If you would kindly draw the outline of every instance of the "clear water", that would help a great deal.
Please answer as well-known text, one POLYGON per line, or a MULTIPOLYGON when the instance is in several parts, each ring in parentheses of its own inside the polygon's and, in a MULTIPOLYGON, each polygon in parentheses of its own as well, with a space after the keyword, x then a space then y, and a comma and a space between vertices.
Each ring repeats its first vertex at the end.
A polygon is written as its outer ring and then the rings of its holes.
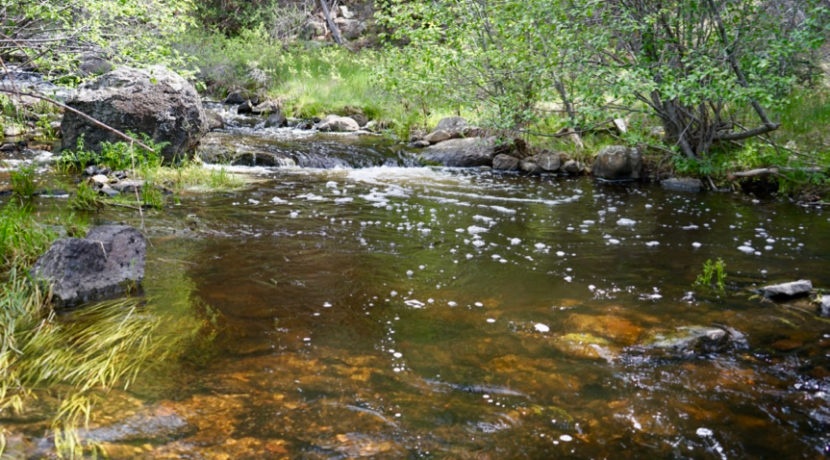
MULTIPOLYGON (((830 450, 830 325, 806 300, 779 305, 753 298, 755 288, 773 282, 808 278, 818 287, 830 288, 830 213, 782 203, 752 203, 749 198, 724 194, 668 194, 654 186, 597 184, 587 179, 527 178, 476 171, 423 168, 371 167, 359 169, 250 169, 265 180, 244 192, 182 198, 181 203, 145 219, 151 242, 145 288, 153 312, 176 311, 206 321, 210 335, 172 371, 148 372, 127 392, 110 392, 106 413, 88 435, 100 441, 115 458, 350 458, 373 455, 377 458, 817 458, 830 450), (733 340, 724 350, 689 354, 656 352, 650 343, 691 326, 715 326, 733 331, 733 340), (727 291, 721 294, 692 287, 704 261, 720 257, 727 263, 727 291)), ((99 220, 140 223, 135 215, 112 209, 99 220)))

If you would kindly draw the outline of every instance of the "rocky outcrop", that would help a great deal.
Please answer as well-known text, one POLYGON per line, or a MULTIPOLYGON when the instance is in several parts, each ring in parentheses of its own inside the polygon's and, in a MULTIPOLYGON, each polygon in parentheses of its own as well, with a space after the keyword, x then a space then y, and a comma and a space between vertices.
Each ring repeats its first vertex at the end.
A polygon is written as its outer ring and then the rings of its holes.
POLYGON ((688 192, 693 193, 700 192, 703 188, 703 184, 699 179, 693 178, 669 178, 661 181, 661 186, 664 190, 679 192, 688 192))
POLYGON ((38 259, 31 271, 32 278, 41 283, 51 286, 52 300, 56 307, 71 307, 86 303, 115 297, 138 289, 143 279, 146 254, 146 243, 142 234, 131 226, 107 225, 91 228, 85 238, 66 238, 58 240, 38 259))
POLYGON ((495 142, 495 138, 471 138, 451 139, 429 147, 423 150, 420 154, 421 160, 428 163, 440 164, 445 166, 464 167, 491 166, 496 151, 495 142))
MULTIPOLYGON (((198 94, 193 86, 180 76, 165 68, 157 66, 145 70, 123 67, 118 68, 82 85, 67 101, 68 105, 118 130, 149 135, 155 143, 166 143, 161 152, 167 162, 183 158, 193 153, 201 137, 208 130, 207 119, 198 94)), ((77 114, 67 111, 61 124, 62 148, 75 148, 79 138, 83 136, 86 149, 99 150, 102 142, 115 142, 123 140, 111 132, 94 125, 77 114)))
POLYGON ((598 154, 594 162, 592 170, 592 175, 597 178, 616 181, 623 181, 640 180, 642 171, 642 157, 639 151, 635 148, 630 148, 622 146, 610 146, 601 150, 598 154))
POLYGON ((771 285, 765 286, 761 288, 761 291, 764 296, 771 299, 783 299, 803 296, 809 294, 813 287, 810 280, 800 280, 796 281, 771 285))

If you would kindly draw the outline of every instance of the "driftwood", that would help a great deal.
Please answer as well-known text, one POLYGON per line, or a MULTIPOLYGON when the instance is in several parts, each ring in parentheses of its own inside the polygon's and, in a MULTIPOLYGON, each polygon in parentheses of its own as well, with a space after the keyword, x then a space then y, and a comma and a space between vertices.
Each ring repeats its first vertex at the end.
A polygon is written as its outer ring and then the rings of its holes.
POLYGON ((345 46, 342 39, 338 28, 331 16, 327 4, 327 0, 319 0, 319 3, 322 9, 323 13, 333 37, 336 43, 342 46, 345 46))
POLYGON ((735 180, 741 178, 762 176, 771 175, 780 175, 781 172, 794 172, 817 173, 825 172, 825 168, 817 167, 798 168, 786 167, 768 167, 730 173, 727 177, 730 180, 735 180))

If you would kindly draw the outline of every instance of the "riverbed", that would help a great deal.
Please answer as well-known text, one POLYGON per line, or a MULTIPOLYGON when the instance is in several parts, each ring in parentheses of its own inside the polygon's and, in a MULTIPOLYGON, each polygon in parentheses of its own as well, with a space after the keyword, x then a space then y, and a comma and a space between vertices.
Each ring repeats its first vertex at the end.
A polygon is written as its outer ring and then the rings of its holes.
MULTIPOLYGON (((830 214, 825 210, 725 193, 671 193, 649 184, 602 184, 586 178, 529 177, 478 170, 415 166, 400 160, 402 153, 384 144, 361 155, 362 144, 333 137, 294 140, 309 145, 344 145, 349 157, 332 168, 232 166, 226 168, 259 178, 252 186, 235 193, 185 194, 164 210, 139 216, 126 209, 110 209, 89 217, 93 223, 123 222, 144 228, 150 242, 144 288, 148 314, 176 313, 210 325, 187 359, 161 371, 148 370, 128 391, 110 391, 101 405, 105 414, 84 433, 116 458, 560 458, 816 458, 830 453, 830 324, 807 299, 775 304, 756 295, 763 284, 807 278, 818 288, 830 288, 830 214), (720 258, 726 263, 726 291, 693 286, 705 261, 720 258), (722 330, 727 337, 711 347, 700 341, 699 331, 722 330)), ((36 204, 45 210, 62 205, 59 198, 39 198, 36 204)), ((154 339, 181 332, 172 327, 154 339)))

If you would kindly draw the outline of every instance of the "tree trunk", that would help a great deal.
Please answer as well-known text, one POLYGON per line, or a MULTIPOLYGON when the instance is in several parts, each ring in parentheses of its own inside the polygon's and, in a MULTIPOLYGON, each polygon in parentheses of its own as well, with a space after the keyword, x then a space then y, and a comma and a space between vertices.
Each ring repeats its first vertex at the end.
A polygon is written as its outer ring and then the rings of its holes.
POLYGON ((338 28, 331 16, 328 8, 326 0, 319 0, 319 3, 322 9, 325 18, 330 29, 332 33, 333 38, 338 45, 344 45, 338 28))

